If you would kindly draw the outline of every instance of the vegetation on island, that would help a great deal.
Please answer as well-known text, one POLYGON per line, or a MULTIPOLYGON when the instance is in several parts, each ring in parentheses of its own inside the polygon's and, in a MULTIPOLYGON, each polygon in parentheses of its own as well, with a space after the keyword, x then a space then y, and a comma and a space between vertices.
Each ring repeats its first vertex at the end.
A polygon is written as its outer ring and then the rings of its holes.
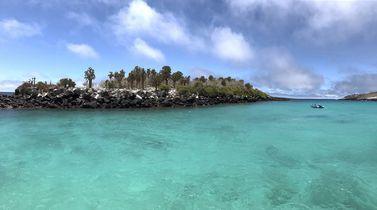
MULTIPOLYGON (((230 77, 226 77, 202 76, 194 78, 185 75, 180 71, 173 71, 170 66, 163 66, 159 72, 154 69, 147 69, 137 66, 127 74, 123 69, 113 72, 114 71, 109 72, 105 81, 100 82, 99 89, 112 90, 122 89, 131 90, 162 91, 167 93, 172 90, 180 96, 185 97, 194 95, 212 98, 217 97, 237 96, 257 98, 261 100, 265 100, 269 98, 267 94, 255 88, 249 83, 245 83, 244 80, 240 80, 230 77)), ((36 78, 33 78, 18 87, 15 92, 16 95, 27 95, 36 91, 40 93, 46 92, 52 89, 63 88, 67 89, 76 87, 76 83, 71 78, 63 78, 55 84, 44 82, 36 82, 36 78)), ((84 77, 86 81, 85 86, 89 89, 93 88, 93 82, 96 77, 95 70, 90 67, 84 72, 84 77)))

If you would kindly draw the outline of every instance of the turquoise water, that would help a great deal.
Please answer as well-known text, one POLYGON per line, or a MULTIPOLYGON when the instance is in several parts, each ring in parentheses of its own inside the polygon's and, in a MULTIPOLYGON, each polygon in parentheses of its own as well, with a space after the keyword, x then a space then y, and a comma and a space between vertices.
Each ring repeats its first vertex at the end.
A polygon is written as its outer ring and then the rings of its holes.
POLYGON ((309 108, 313 101, 291 101, 287 102, 273 102, 244 105, 217 106, 204 108, 184 109, 90 111, 0 111, 0 209, 189 209, 377 209, 377 103, 322 101, 327 109, 321 110, 309 108))

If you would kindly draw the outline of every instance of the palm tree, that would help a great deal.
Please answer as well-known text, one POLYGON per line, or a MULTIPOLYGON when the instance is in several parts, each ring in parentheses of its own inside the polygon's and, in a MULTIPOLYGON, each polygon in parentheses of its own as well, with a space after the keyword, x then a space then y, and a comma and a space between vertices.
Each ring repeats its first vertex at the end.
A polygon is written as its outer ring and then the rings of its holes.
POLYGON ((151 71, 150 78, 150 85, 156 88, 154 89, 157 90, 160 85, 162 81, 162 75, 158 74, 154 69, 151 71))
POLYGON ((114 78, 114 74, 111 70, 108 75, 110 81, 111 80, 114 78))
POLYGON ((189 85, 190 81, 190 76, 188 76, 184 77, 181 81, 181 84, 185 86, 185 85, 189 85))
POLYGON ((168 81, 171 76, 171 67, 169 66, 163 66, 161 71, 160 72, 161 75, 166 84, 167 85, 168 85, 168 81))
POLYGON ((141 80, 141 84, 143 90, 145 86, 145 82, 147 78, 147 74, 144 68, 141 68, 140 72, 141 80))
POLYGON ((89 67, 87 71, 85 71, 85 79, 88 81, 89 89, 93 88, 92 87, 92 83, 95 78, 96 78, 95 74, 95 70, 93 68, 89 67))
POLYGON ((131 71, 133 72, 135 77, 136 85, 137 88, 140 87, 141 79, 142 81, 141 74, 141 67, 137 66, 131 71))
POLYGON ((171 78, 173 82, 173 86, 175 89, 176 85, 176 81, 177 82, 183 78, 183 73, 179 71, 178 71, 174 73, 173 73, 171 77, 171 78))
POLYGON ((203 76, 201 76, 198 80, 202 82, 202 83, 206 83, 207 79, 203 76))
POLYGON ((133 84, 135 80, 135 73, 132 71, 131 71, 128 76, 127 80, 129 85, 132 90, 133 88, 133 84))

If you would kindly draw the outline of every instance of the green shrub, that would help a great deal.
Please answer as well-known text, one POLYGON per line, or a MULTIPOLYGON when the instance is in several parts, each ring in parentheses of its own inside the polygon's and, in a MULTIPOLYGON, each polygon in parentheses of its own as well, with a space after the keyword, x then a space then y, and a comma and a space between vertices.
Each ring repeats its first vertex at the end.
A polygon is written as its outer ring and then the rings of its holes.
POLYGON ((193 94, 194 92, 194 88, 190 86, 178 86, 177 89, 178 94, 181 96, 189 96, 193 94))
POLYGON ((165 84, 161 84, 159 87, 160 90, 165 92, 169 92, 170 90, 170 86, 169 86, 165 84))
POLYGON ((219 88, 215 86, 206 86, 201 89, 201 93, 200 94, 207 97, 217 97, 219 94, 219 88))
POLYGON ((32 84, 28 82, 24 82, 23 84, 18 87, 15 91, 15 95, 30 95, 33 91, 33 86, 32 84))

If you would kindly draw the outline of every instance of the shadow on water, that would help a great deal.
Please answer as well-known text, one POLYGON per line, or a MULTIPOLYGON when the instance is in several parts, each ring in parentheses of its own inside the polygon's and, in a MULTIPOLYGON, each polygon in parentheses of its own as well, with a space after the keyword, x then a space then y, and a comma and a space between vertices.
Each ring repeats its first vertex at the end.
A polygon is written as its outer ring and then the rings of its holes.
POLYGON ((317 179, 314 179, 308 187, 306 192, 306 196, 308 196, 308 203, 311 205, 323 208, 330 209, 366 209, 364 210, 373 209, 377 209, 377 196, 372 196, 371 192, 368 190, 367 183, 364 182, 359 178, 350 174, 332 170, 324 170, 321 174, 317 179))
POLYGON ((147 190, 147 193, 152 192, 159 192, 162 186, 167 190, 164 192, 176 192, 173 194, 168 193, 163 196, 165 201, 163 201, 165 209, 207 209, 211 207, 214 209, 240 209, 234 207, 237 206, 243 209, 248 209, 252 207, 251 201, 254 199, 248 193, 253 190, 253 186, 249 184, 246 176, 237 175, 233 176, 226 175, 222 175, 222 173, 212 172, 210 173, 190 177, 189 182, 178 182, 174 180, 166 180, 162 181, 157 185, 147 190))
POLYGON ((265 152, 268 157, 277 164, 284 167, 291 168, 298 168, 301 166, 301 162, 298 160, 292 157, 292 156, 285 152, 272 145, 271 145, 267 147, 266 146, 265 152))
POLYGON ((361 165, 367 165, 376 166, 377 164, 377 156, 376 154, 377 144, 375 143, 368 146, 369 147, 352 148, 348 148, 338 152, 332 157, 331 158, 336 160, 337 161, 342 161, 350 164, 361 165))
POLYGON ((264 183, 267 183, 268 189, 265 195, 270 204, 275 207, 283 205, 284 206, 285 204, 292 203, 291 201, 294 197, 298 195, 299 191, 299 190, 295 183, 289 178, 285 172, 284 174, 284 170, 275 169, 271 169, 267 168, 269 169, 265 169, 263 173, 263 178, 267 181, 264 183))

